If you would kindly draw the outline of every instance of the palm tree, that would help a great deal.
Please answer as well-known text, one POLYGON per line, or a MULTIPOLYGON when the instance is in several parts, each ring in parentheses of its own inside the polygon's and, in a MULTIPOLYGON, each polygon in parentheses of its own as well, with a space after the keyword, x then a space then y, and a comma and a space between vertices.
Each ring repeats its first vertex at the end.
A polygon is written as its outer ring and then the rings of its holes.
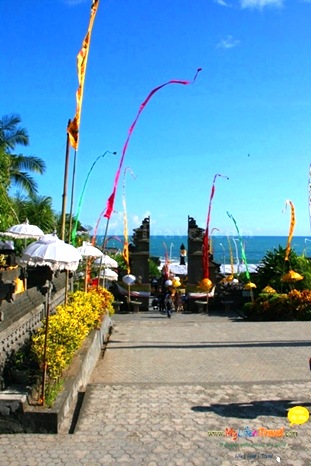
MULTIPOLYGON (((77 228, 77 232, 81 233, 77 239, 77 246, 81 245, 83 241, 90 241, 90 236, 89 231, 93 228, 91 227, 84 228, 79 220, 78 219, 77 228)), ((70 229, 70 225, 76 221, 76 217, 74 215, 72 218, 72 223, 70 220, 70 214, 66 214, 65 219, 65 241, 68 241, 70 244, 70 238, 71 240, 69 233, 70 229)), ((59 238, 61 237, 62 217, 62 213, 58 213, 57 215, 56 213, 56 231, 59 238)))
POLYGON ((0 220, 0 230, 4 231, 10 227, 14 222, 18 221, 18 217, 16 211, 15 213, 13 202, 8 193, 10 182, 8 173, 10 164, 8 156, 0 144, 0 203, 1 207, 0 220))
POLYGON ((13 154, 16 145, 29 146, 29 137, 26 129, 19 126, 21 119, 19 115, 15 114, 3 116, 0 120, 0 151, 1 165, 5 164, 7 166, 7 170, 6 174, 9 181, 9 187, 14 184, 20 187, 29 195, 35 195, 38 191, 36 182, 34 180, 28 172, 43 174, 46 168, 45 162, 41 159, 35 156, 26 156, 22 154, 13 154), (7 160, 3 160, 5 156, 7 160))
POLYGON ((17 194, 14 200, 14 204, 15 210, 18 214, 20 222, 24 222, 28 218, 29 223, 37 226, 42 229, 46 233, 52 233, 56 228, 56 215, 52 207, 52 198, 47 196, 32 195, 27 198, 17 194))

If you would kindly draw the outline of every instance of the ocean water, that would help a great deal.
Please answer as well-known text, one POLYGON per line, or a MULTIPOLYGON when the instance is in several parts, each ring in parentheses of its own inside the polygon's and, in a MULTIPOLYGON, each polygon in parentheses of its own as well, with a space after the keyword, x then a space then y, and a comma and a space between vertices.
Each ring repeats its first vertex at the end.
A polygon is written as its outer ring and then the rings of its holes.
MULTIPOLYGON (((248 264, 258 264, 265 255, 267 251, 272 251, 280 246, 285 248, 288 240, 288 236, 251 236, 242 238, 242 242, 248 264)), ((150 236, 150 255, 164 259, 166 255, 173 261, 179 261, 180 247, 183 243, 187 250, 187 243, 188 239, 186 235, 184 236, 150 236)), ((212 236, 211 241, 214 258, 215 261, 221 264, 230 264, 230 247, 231 249, 235 264, 241 258, 241 240, 237 237, 232 237, 228 240, 227 236, 212 236)), ((294 236, 291 241, 291 248, 299 255, 304 255, 311 258, 311 237, 297 237, 294 236)), ((113 247, 122 250, 123 246, 123 235, 109 239, 107 247, 113 247)), ((98 237, 98 244, 100 244, 102 237, 98 237)))

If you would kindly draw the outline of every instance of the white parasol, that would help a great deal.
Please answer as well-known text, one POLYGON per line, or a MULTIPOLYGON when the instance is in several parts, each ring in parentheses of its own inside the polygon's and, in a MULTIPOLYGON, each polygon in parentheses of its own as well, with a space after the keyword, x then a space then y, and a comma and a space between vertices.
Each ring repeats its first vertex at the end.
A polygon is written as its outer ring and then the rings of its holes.
POLYGON ((16 239, 25 238, 25 239, 30 238, 37 239, 44 235, 44 233, 40 228, 35 225, 33 225, 29 224, 28 218, 24 223, 16 225, 13 226, 6 231, 0 234, 5 236, 9 236, 16 239))
POLYGON ((117 273, 109 268, 105 268, 101 273, 101 278, 102 276, 106 279, 109 280, 114 281, 118 280, 118 273, 117 273))
POLYGON ((106 254, 105 254, 101 257, 100 257, 94 261, 94 264, 100 266, 116 268, 118 267, 118 265, 117 261, 106 254))
POLYGON ((65 270, 74 271, 77 269, 79 262, 82 258, 81 254, 76 248, 60 239, 54 234, 47 234, 42 236, 39 240, 30 244, 23 252, 20 262, 22 264, 34 266, 39 266, 48 265, 53 271, 60 270, 65 270))
POLYGON ((128 275, 124 275, 122 279, 123 282, 128 285, 132 285, 135 282, 136 278, 135 276, 131 274, 126 274, 128 275))
POLYGON ((130 303, 131 299, 130 290, 130 286, 134 284, 136 280, 136 276, 133 275, 129 273, 128 274, 123 276, 122 279, 122 280, 126 285, 127 283, 128 291, 128 296, 127 300, 129 309, 130 309, 130 303))
POLYGON ((99 258, 104 255, 103 254, 102 251, 95 247, 90 243, 85 241, 84 240, 82 246, 78 247, 77 249, 83 257, 94 257, 99 258))
MULTIPOLYGON (((83 257, 95 257, 99 258, 103 256, 103 253, 98 248, 94 247, 91 243, 83 241, 83 242, 82 246, 77 248, 77 249, 83 257)), ((85 293, 87 290, 87 274, 88 262, 86 259, 85 270, 85 293)))
MULTIPOLYGON (((44 232, 40 228, 35 225, 30 225, 28 219, 24 223, 15 225, 10 228, 6 231, 0 234, 2 235, 11 237, 17 239, 25 239, 25 248, 26 246, 26 239, 37 239, 44 235, 44 232)), ((27 273, 25 269, 24 278, 24 289, 27 290, 27 273)), ((10 247, 10 242, 6 241, 3 248, 14 249, 14 245, 10 247)))

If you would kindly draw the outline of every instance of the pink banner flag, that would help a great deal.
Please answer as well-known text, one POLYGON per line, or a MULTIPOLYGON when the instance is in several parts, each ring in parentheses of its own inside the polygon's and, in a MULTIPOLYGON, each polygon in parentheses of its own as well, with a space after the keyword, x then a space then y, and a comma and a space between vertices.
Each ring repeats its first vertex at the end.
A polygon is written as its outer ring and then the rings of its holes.
POLYGON ((203 240, 203 258, 202 256, 203 264, 203 278, 209 278, 209 228, 211 212, 212 201, 215 193, 215 186, 216 178, 219 177, 223 177, 227 179, 229 179, 229 178, 220 174, 216 174, 214 177, 211 192, 208 211, 206 226, 206 229, 204 233, 203 240))
POLYGON ((179 84, 186 85, 194 83, 196 79, 198 74, 201 70, 201 68, 198 68, 193 80, 191 81, 171 80, 153 89, 149 94, 145 100, 141 105, 134 121, 130 127, 129 130, 128 136, 126 140, 123 148, 122 155, 120 161, 119 167, 115 176, 112 194, 110 196, 107 201, 106 210, 103 217, 110 219, 111 215, 113 211, 115 197, 119 178, 122 166, 126 152, 130 138, 140 115, 153 95, 162 88, 170 84, 179 84))

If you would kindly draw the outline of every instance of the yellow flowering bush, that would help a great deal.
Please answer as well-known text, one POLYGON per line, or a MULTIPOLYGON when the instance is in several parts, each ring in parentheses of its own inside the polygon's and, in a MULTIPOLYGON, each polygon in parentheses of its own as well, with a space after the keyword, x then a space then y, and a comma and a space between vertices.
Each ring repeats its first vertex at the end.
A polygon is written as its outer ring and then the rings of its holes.
POLYGON ((311 290, 293 290, 286 294, 274 294, 262 293, 256 298, 254 302, 244 304, 243 309, 248 320, 265 321, 276 321, 280 320, 287 321, 311 321, 311 290))
MULTIPOLYGON (((63 371, 70 363, 76 350, 80 348, 83 342, 92 329, 98 328, 105 314, 109 313, 111 315, 113 311, 112 303, 114 299, 112 294, 106 290, 101 288, 92 288, 88 293, 77 291, 70 294, 66 305, 60 305, 56 307, 56 313, 50 316, 46 351, 47 373, 50 379, 57 380, 61 375, 63 371)), ((43 364, 44 354, 45 328, 45 322, 43 322, 43 327, 38 330, 32 339, 32 350, 37 356, 39 363, 43 364)))

